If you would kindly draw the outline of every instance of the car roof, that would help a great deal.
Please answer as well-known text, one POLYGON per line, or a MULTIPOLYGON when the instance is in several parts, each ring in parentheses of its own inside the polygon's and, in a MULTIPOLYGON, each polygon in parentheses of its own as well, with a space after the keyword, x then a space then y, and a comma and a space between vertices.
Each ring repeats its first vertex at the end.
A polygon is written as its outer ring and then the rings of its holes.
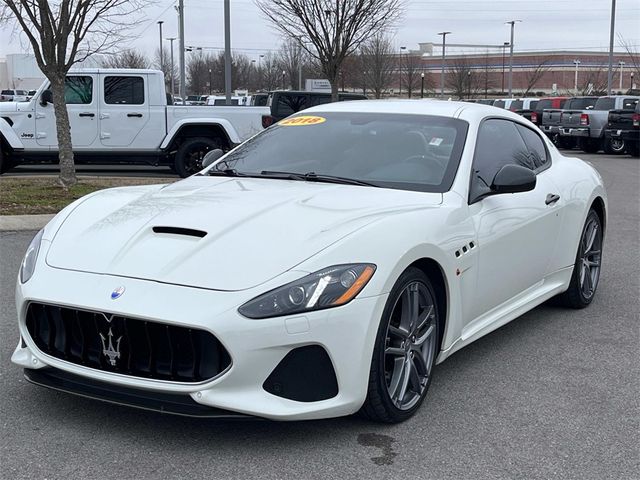
POLYGON ((447 101, 431 99, 386 100, 350 101, 336 102, 315 106, 304 110, 302 114, 326 112, 368 113, 413 114, 441 116, 453 118, 457 118, 464 110, 466 117, 482 118, 488 116, 501 116, 518 120, 523 120, 521 116, 506 110, 490 105, 457 101, 447 101))

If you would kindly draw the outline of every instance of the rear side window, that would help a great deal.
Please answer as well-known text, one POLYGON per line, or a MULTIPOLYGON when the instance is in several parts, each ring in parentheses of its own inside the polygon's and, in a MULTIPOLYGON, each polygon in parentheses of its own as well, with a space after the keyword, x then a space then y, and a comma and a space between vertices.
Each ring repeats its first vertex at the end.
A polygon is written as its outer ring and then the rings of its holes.
POLYGON ((276 108, 277 115, 282 116, 287 116, 309 107, 308 96, 303 94, 284 94, 278 96, 276 108))
POLYGON ((2 90, 0 93, 2 95, 14 95, 14 94, 13 90, 2 90))
POLYGON ((496 100, 493 105, 499 108, 505 108, 505 101, 503 100, 496 100))
POLYGON ((523 139, 527 147, 529 155, 529 163, 528 167, 534 170, 537 170, 546 165, 548 160, 547 152, 543 142, 539 135, 532 130, 522 125, 517 124, 516 127, 523 139))
POLYGON ((473 164, 473 172, 471 186, 471 198, 476 198, 480 195, 487 192, 497 172, 504 166, 508 164, 522 165, 528 168, 535 168, 531 162, 528 149, 514 122, 500 119, 487 119, 480 126, 473 164))
POLYGON ((106 104, 135 105, 139 105, 144 104, 145 100, 144 91, 144 81, 142 77, 128 76, 107 76, 104 80, 104 100, 106 104))
POLYGON ((585 110, 589 109, 593 109, 596 104, 598 100, 597 98, 575 98, 567 101, 566 105, 564 108, 568 109, 585 110))
POLYGON ((535 100, 530 102, 529 109, 533 110, 536 109, 538 102, 539 101, 535 100))
POLYGON ((623 101, 623 107, 621 107, 625 110, 634 110, 637 105, 639 100, 636 98, 625 98, 623 101))
POLYGON ((93 79, 89 76, 67 76, 65 82, 65 104, 91 104, 93 99, 93 79))
POLYGON ((511 103, 510 108, 510 110, 518 110, 522 109, 524 104, 522 100, 515 100, 511 103))
POLYGON ((309 106, 313 106, 331 103, 331 95, 310 95, 309 100, 309 106))
MULTIPOLYGON (((552 101, 550 100, 540 100, 537 104, 537 110, 551 109, 552 107, 552 101)), ((534 107, 531 108, 534 109, 534 107)))

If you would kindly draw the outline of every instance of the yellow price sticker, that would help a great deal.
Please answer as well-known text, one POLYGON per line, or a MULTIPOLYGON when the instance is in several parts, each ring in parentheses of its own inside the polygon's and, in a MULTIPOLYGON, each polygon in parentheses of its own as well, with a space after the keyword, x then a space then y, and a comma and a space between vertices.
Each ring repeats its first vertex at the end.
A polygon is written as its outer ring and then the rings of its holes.
POLYGON ((296 117, 288 118, 283 120, 279 122, 280 125, 289 126, 304 126, 320 124, 325 122, 326 118, 318 116, 298 116, 296 117))

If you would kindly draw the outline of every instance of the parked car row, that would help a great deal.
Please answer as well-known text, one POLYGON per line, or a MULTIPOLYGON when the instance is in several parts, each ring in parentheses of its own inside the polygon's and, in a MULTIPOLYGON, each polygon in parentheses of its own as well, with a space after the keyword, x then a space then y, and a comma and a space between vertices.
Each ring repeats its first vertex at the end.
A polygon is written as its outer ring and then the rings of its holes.
POLYGON ((0 91, 0 102, 23 102, 28 100, 29 91, 18 89, 6 89, 0 91))
POLYGON ((638 108, 640 97, 632 95, 559 97, 507 99, 493 99, 471 100, 475 103, 483 103, 510 110, 523 116, 539 127, 558 147, 568 149, 577 147, 587 153, 595 153, 602 151, 608 154, 618 154, 627 153, 633 156, 638 156, 638 146, 640 139, 640 112, 638 108))

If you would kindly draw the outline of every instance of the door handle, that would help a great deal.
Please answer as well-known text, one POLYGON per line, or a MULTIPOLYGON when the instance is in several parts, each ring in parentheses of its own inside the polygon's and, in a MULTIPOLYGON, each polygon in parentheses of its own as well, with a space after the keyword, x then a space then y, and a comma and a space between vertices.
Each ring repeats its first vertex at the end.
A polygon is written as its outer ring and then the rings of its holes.
POLYGON ((79 116, 82 117, 95 117, 95 115, 94 113, 86 112, 82 112, 84 113, 79 113, 79 116))
POLYGON ((142 118, 143 116, 143 114, 141 113, 129 113, 128 112, 127 117, 135 117, 142 118))
POLYGON ((556 194, 549 194, 546 196, 545 203, 546 205, 550 205, 555 203, 560 200, 560 196, 556 194))

